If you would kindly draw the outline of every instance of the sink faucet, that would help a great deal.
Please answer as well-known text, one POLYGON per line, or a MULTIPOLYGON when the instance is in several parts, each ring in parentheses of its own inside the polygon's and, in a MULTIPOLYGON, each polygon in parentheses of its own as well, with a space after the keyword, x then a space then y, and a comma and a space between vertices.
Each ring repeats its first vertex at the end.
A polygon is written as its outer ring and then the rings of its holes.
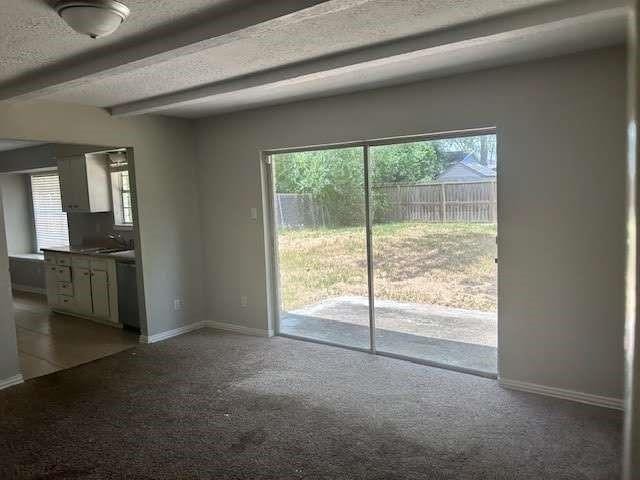
POLYGON ((129 247, 129 243, 124 239, 120 233, 114 232, 110 232, 112 233, 106 234, 107 238, 113 241, 119 245, 119 246, 127 248, 129 247))

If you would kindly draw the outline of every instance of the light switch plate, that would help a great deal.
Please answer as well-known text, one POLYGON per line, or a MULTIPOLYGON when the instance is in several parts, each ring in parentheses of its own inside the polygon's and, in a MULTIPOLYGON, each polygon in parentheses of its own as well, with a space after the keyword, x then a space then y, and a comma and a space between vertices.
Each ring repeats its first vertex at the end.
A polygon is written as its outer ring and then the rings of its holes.
POLYGON ((257 215, 257 209, 256 207, 252 207, 250 210, 250 218, 253 220, 257 220, 258 216, 257 215))

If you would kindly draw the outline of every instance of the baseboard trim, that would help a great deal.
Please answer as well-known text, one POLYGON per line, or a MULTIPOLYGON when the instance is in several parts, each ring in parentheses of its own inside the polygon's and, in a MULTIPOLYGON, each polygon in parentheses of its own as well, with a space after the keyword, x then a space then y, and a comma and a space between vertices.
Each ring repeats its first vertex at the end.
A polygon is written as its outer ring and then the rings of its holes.
POLYGON ((543 395, 577 402, 592 405, 619 410, 624 410, 623 400, 621 399, 590 394, 564 389, 505 379, 500 378, 498 383, 504 388, 543 395))
POLYGON ((266 337, 271 337, 274 335, 274 331, 271 329, 260 329, 252 328, 240 325, 233 324, 221 322, 209 321, 204 322, 207 327, 222 330, 228 331, 236 333, 248 335, 266 337))
POLYGON ((24 379, 22 375, 20 374, 4 379, 0 379, 0 390, 11 387, 12 386, 23 383, 24 379))
POLYGON ((143 344, 150 344, 171 338, 196 330, 203 328, 210 328, 228 331, 241 334, 248 335, 266 337, 272 337, 274 334, 273 330, 269 330, 257 329, 244 326, 220 322, 208 321, 201 321, 195 323, 149 336, 143 335, 139 335, 139 342, 143 344))
POLYGON ((32 293, 37 294, 46 295, 46 289, 29 286, 14 284, 11 285, 12 290, 19 291, 19 292, 32 293))
POLYGON ((164 340, 171 338, 196 330, 200 329, 206 326, 206 322, 201 321, 181 327, 156 334, 150 336, 144 335, 139 335, 139 342, 145 344, 149 344, 164 340))

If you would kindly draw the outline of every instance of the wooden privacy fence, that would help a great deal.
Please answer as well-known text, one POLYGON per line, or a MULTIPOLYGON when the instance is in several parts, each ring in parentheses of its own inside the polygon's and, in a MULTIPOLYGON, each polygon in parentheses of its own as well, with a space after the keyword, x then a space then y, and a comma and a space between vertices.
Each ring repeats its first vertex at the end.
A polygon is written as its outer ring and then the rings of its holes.
POLYGON ((497 218, 497 194, 495 181, 483 182, 418 184, 394 184, 376 185, 373 190, 383 193, 387 203, 386 208, 380 213, 382 220, 387 222, 420 221, 438 223, 450 222, 475 223, 495 223, 497 218))
MULTIPOLYGON (((494 223, 497 219, 497 194, 495 181, 474 182, 417 184, 381 184, 372 186, 377 221, 388 223, 410 221, 420 221, 430 223, 494 223)), ((275 197, 276 220, 279 227, 294 228, 312 228, 332 226, 330 211, 310 194, 277 193, 275 197)), ((362 208, 361 204, 353 207, 362 208)))

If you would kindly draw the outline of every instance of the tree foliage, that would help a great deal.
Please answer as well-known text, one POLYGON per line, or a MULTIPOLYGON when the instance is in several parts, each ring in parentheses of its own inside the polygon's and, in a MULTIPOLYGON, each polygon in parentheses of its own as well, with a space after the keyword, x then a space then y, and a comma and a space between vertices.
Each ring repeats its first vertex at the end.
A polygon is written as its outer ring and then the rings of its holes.
POLYGON ((497 146, 497 142, 496 135, 484 135, 464 137, 447 138, 433 141, 436 149, 441 152, 454 151, 459 151, 467 153, 474 153, 479 162, 485 165, 496 164, 497 146))
POLYGON ((356 225, 364 222, 363 210, 364 202, 364 178, 362 152, 361 148, 344 148, 282 154, 277 156, 275 171, 276 175, 276 193, 309 193, 326 208, 328 215, 336 226, 356 225))
POLYGON ((373 179, 374 184, 386 183, 409 182, 427 181, 435 179, 442 171, 443 167, 437 151, 433 144, 428 142, 414 142, 373 147, 371 150, 373 179))
MULTIPOLYGON (((364 180, 362 149, 358 147, 352 148, 334 149, 277 154, 276 183, 278 193, 310 193, 319 196, 330 184, 363 188, 364 180)), ((384 183, 430 181, 436 178, 443 171, 443 164, 434 145, 428 142, 409 143, 378 146, 371 148, 371 160, 372 180, 374 184, 384 183)))
MULTIPOLYGON (((364 178, 363 151, 361 147, 354 147, 279 154, 275 155, 275 167, 276 193, 285 193, 312 194, 315 200, 319 201, 331 219, 331 223, 337 226, 358 225, 364 223, 364 178)), ((432 181, 447 167, 445 151, 463 151, 467 153, 476 153, 477 158, 490 159, 490 155, 495 155, 495 136, 486 136, 493 139, 488 141, 479 137, 471 137, 376 146, 370 149, 371 158, 370 165, 372 186, 387 183, 411 183, 432 181)), ((374 191, 373 204, 376 218, 388 207, 386 198, 374 191)))

